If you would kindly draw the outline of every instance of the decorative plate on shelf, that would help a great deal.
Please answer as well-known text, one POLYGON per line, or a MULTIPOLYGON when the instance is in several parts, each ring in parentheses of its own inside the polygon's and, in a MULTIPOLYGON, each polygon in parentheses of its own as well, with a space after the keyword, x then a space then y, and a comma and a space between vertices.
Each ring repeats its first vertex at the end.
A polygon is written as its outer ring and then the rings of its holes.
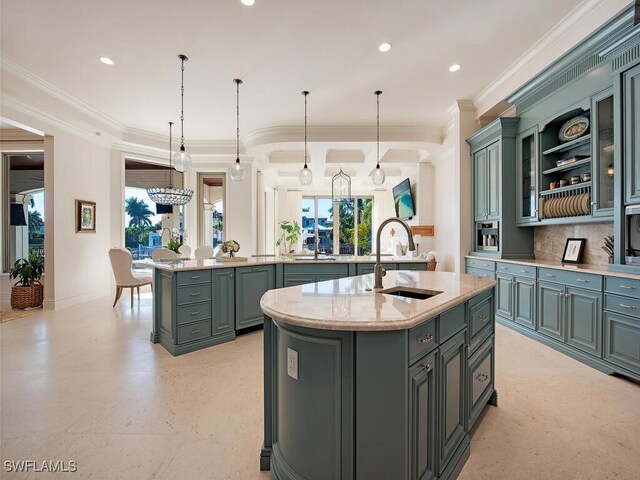
POLYGON ((560 129, 558 137, 562 141, 568 141, 573 140, 581 136, 585 133, 589 126, 589 119, 584 116, 579 116, 571 119, 564 123, 560 129))

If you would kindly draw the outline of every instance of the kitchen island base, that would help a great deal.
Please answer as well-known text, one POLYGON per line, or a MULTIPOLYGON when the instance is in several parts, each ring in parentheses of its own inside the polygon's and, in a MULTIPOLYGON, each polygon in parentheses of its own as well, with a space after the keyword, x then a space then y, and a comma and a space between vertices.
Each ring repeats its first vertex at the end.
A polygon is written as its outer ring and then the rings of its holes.
POLYGON ((486 404, 497 405, 497 393, 494 387, 494 341, 493 288, 479 294, 411 328, 401 330, 353 331, 322 329, 290 324, 267 315, 264 319, 265 440, 260 456, 260 470, 271 470, 271 478, 277 480, 328 479, 456 479, 470 454, 470 431, 486 404))

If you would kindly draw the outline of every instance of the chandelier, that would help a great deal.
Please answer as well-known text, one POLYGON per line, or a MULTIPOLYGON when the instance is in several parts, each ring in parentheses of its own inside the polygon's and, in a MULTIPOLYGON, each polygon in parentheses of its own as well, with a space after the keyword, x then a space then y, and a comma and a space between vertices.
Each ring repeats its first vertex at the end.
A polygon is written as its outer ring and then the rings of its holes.
POLYGON ((169 158, 170 162, 169 183, 169 187, 151 187, 147 188, 147 194, 151 200, 158 204, 167 205, 183 205, 189 202, 192 198, 193 194, 193 190, 181 188, 174 188, 172 183, 173 173, 172 138, 172 128, 173 122, 169 122, 169 158))
POLYGON ((339 173, 333 176, 332 181, 332 203, 346 201, 351 199, 351 177, 347 174, 343 172, 341 167, 339 173))

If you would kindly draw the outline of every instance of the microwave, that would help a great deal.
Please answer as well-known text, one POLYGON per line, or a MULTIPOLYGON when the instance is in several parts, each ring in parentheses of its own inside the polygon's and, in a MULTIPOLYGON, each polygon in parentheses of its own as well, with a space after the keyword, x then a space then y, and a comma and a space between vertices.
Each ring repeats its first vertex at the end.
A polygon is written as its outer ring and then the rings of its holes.
POLYGON ((625 208, 626 229, 625 248, 625 258, 626 264, 636 265, 640 265, 640 205, 632 205, 625 208))

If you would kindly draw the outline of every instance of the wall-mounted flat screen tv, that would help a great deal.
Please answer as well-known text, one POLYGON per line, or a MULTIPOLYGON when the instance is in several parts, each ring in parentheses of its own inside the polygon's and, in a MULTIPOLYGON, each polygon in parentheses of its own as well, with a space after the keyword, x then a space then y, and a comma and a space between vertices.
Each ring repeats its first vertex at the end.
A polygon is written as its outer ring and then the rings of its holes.
POLYGON ((415 215, 415 211, 410 182, 408 178, 392 188, 393 192, 395 211, 397 217, 406 220, 410 219, 415 215))
POLYGON ((172 214, 173 212, 173 207, 170 205, 165 205, 156 203, 156 214, 160 215, 161 214, 172 214))

